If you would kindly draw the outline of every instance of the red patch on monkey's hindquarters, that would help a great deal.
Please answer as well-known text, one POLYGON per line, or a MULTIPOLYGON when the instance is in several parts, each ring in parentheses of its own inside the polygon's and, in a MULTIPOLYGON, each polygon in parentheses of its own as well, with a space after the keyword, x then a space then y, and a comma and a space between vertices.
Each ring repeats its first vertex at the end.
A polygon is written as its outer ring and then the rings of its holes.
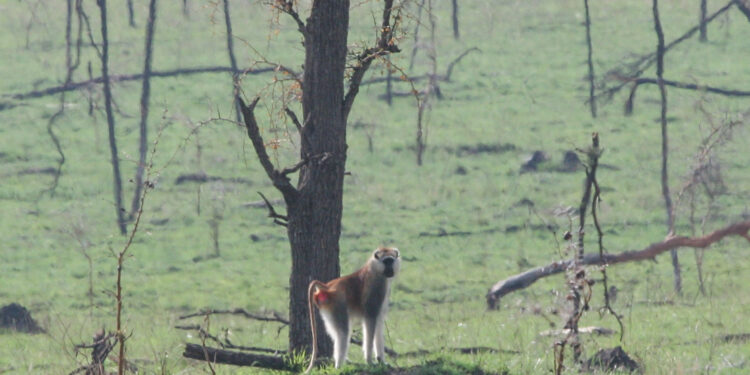
POLYGON ((315 293, 314 298, 315 302, 319 305, 327 303, 330 298, 330 296, 328 292, 323 291, 319 291, 315 293))

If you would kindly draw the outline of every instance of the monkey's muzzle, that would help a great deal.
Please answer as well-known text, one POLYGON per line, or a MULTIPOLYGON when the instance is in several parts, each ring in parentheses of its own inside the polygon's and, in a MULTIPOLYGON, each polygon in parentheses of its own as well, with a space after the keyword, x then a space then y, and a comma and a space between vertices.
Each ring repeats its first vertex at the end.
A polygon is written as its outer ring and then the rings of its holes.
POLYGON ((393 277, 395 274, 393 267, 395 260, 394 258, 389 257, 382 260, 383 263, 385 267, 383 274, 388 278, 393 277))

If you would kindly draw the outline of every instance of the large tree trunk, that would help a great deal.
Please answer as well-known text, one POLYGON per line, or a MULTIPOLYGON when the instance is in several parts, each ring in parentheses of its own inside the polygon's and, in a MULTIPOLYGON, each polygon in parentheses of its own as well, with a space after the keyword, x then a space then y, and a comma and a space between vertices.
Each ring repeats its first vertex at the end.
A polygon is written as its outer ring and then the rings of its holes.
MULTIPOLYGON (((307 317, 307 287, 312 279, 327 281, 340 275, 339 260, 339 239, 341 231, 343 184, 346 156, 346 120, 342 106, 344 99, 344 72, 346 59, 349 10, 349 0, 329 1, 322 0, 314 2, 307 24, 305 39, 306 53, 302 102, 305 125, 302 132, 301 157, 326 155, 305 164, 299 172, 298 193, 295 202, 288 202, 288 232, 293 260, 290 279, 290 315, 289 346, 292 351, 310 347, 311 339, 309 323, 307 317)), ((318 335, 325 340, 319 344, 320 356, 330 356, 333 347, 325 335, 318 335)))

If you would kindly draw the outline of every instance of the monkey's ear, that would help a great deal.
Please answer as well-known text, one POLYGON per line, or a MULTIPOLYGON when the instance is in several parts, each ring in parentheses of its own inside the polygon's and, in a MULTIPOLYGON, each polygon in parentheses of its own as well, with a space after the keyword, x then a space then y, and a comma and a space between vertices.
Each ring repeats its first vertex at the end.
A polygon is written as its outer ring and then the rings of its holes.
POLYGON ((377 249, 373 252, 373 257, 377 260, 379 260, 380 259, 379 254, 380 250, 379 248, 377 249))
POLYGON ((399 249, 394 247, 393 249, 396 254, 396 258, 399 258, 400 256, 400 254, 399 249))

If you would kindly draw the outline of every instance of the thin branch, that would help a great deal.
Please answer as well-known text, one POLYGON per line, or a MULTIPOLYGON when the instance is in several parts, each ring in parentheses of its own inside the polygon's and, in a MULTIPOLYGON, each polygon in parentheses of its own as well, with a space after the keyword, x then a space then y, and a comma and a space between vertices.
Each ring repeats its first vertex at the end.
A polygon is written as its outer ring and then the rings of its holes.
POLYGON ((216 336, 209 333, 201 325, 178 325, 173 328, 184 330, 192 330, 197 331, 200 337, 210 339, 219 345, 224 349, 228 348, 231 349, 235 349, 243 351, 252 351, 276 354, 283 354, 287 352, 286 350, 281 350, 259 347, 236 345, 231 342, 226 336, 223 340, 216 336))
MULTIPOLYGON (((719 88, 707 85, 687 83, 662 79, 663 85, 681 89, 697 91, 733 97, 750 97, 750 91, 746 91, 740 90, 719 88)), ((630 80, 633 84, 628 98, 625 105, 625 115, 629 115, 632 113, 636 91, 639 86, 643 84, 659 84, 659 80, 654 78, 637 78, 639 79, 630 80)))
POLYGON ((400 18, 400 11, 396 14, 393 26, 390 25, 391 14, 393 7, 393 0, 385 0, 381 28, 381 34, 374 47, 368 48, 361 52, 356 59, 356 64, 353 69, 349 83, 349 88, 344 98, 342 107, 344 118, 347 118, 359 89, 360 84, 366 72, 374 60, 379 57, 392 53, 397 53, 401 51, 395 43, 394 32, 398 25, 400 18))
POLYGON ((301 19, 298 13, 294 10, 293 5, 294 1, 292 0, 284 1, 286 0, 276 0, 276 3, 274 5, 275 8, 291 16, 297 25, 298 29, 303 36, 307 35, 306 27, 304 23, 301 19))
POLYGON ((450 63, 449 64, 446 70, 446 73, 444 77, 436 76, 435 78, 438 80, 443 80, 450 83, 452 73, 455 66, 458 63, 466 56, 473 51, 482 52, 479 48, 475 47, 471 47, 463 52, 450 63))
POLYGON ((269 211, 268 217, 274 218, 274 223, 283 226, 287 227, 288 217, 289 216, 277 214, 269 200, 260 192, 258 193, 262 198, 266 205, 269 211))
MULTIPOLYGON (((682 248, 706 248, 728 236, 734 235, 742 237, 750 242, 750 220, 732 224, 702 237, 670 237, 661 242, 654 243, 641 250, 627 251, 615 254, 607 254, 589 253, 584 256, 581 263, 585 265, 610 265, 632 261, 653 260, 657 255, 673 249, 682 248)), ((500 281, 491 287, 486 296, 489 309, 498 308, 499 301, 505 295, 525 288, 542 278, 563 272, 573 265, 574 260, 570 259, 551 263, 545 266, 534 268, 500 281)))
MULTIPOLYGON (((23 100, 33 98, 38 98, 67 91, 71 91, 97 84, 104 83, 104 77, 97 77, 85 81, 77 82, 73 82, 66 85, 55 86, 39 90, 35 90, 27 92, 7 95, 3 96, 18 100, 23 100)), ((151 77, 158 77, 162 78, 183 75, 187 75, 207 73, 217 73, 232 72, 232 68, 223 66, 215 66, 213 67, 202 67, 181 69, 165 71, 151 71, 151 77)), ((123 75, 110 75, 109 79, 111 83, 139 80, 143 79, 143 73, 123 75)), ((274 67, 255 69, 247 68, 242 71, 242 74, 257 74, 276 71, 274 67)))
POLYGON ((247 318, 255 320, 273 322, 277 322, 285 325, 289 325, 289 319, 282 317, 278 312, 273 312, 271 316, 263 315, 249 312, 242 308, 234 308, 236 309, 227 310, 213 309, 205 310, 194 313, 178 316, 180 320, 201 316, 222 314, 241 315, 247 318))
POLYGON ((590 31, 591 27, 589 4, 588 0, 584 0, 585 16, 585 27, 586 33, 587 53, 588 74, 589 86, 589 102, 592 119, 597 117, 595 93, 594 68, 592 58, 593 51, 590 31))
POLYGON ((275 187, 282 192, 287 205, 291 205, 296 199, 298 192, 291 183, 287 175, 275 169, 269 158, 266 148, 254 115, 254 109, 261 97, 256 97, 250 105, 246 105, 239 95, 236 98, 243 114, 248 136, 252 142, 260 163, 275 187))
MULTIPOLYGON (((592 173, 592 180, 594 188, 594 193, 591 210, 592 217, 597 233, 599 253, 600 257, 604 258, 603 232, 598 219, 598 213, 597 209, 601 201, 601 190, 598 182, 595 176, 595 166, 592 173)), ((620 315, 616 313, 611 305, 610 293, 608 285, 608 278, 606 265, 601 267, 602 278, 603 282, 603 291, 605 303, 605 309, 614 316, 617 321, 620 328, 620 341, 622 342, 624 335, 624 326, 620 315)))
MULTIPOLYGON (((606 74, 602 81, 606 81, 610 77, 614 76, 624 81, 611 88, 605 90, 601 90, 597 97, 610 99, 626 85, 628 80, 631 80, 641 76, 652 64, 656 62, 656 53, 652 52, 644 55, 635 61, 620 69, 612 70, 606 74)), ((677 45, 693 36, 700 28, 702 24, 707 24, 714 20, 720 15, 729 10, 738 0, 730 0, 729 2, 705 19, 705 21, 693 27, 676 39, 664 46, 664 52, 665 54, 677 45)), ((601 82, 600 86, 605 87, 606 83, 601 82)))

